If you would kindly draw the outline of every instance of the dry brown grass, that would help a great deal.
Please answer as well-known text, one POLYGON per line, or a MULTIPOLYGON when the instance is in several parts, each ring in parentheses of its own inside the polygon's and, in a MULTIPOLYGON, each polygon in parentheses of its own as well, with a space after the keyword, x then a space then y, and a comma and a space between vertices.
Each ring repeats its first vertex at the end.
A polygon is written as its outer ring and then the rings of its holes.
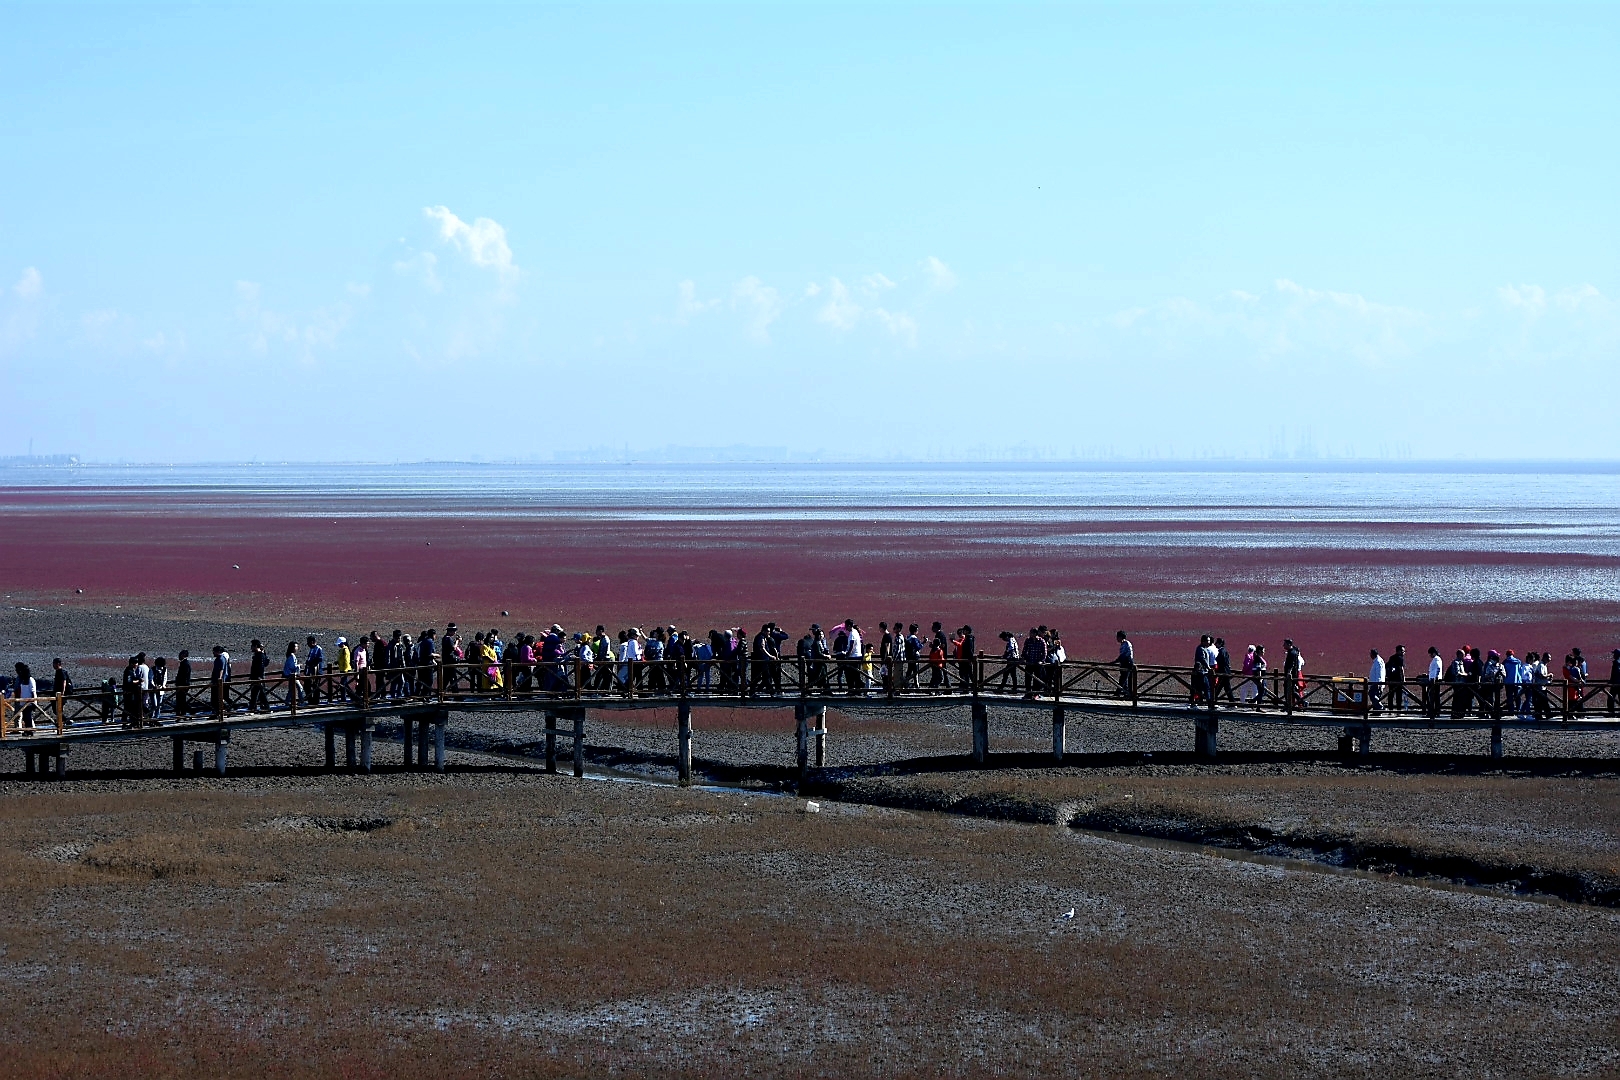
POLYGON ((298 789, 77 793, 73 782, 0 799, 0 979, 9 1076, 168 1076, 575 1075, 600 1072, 804 1075, 1098 1075, 1411 1071, 1428 1054, 1444 1071, 1598 1069, 1618 1044, 1620 930, 1612 914, 1311 875, 1280 875, 1179 853, 1144 852, 1044 828, 832 805, 811 816, 795 800, 634 787, 493 771, 474 776, 312 779, 298 789))

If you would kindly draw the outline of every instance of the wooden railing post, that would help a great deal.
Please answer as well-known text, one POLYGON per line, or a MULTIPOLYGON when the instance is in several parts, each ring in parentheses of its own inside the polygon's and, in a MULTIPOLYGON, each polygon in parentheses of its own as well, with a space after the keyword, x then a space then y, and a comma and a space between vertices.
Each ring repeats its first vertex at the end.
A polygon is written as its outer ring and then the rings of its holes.
POLYGON ((584 678, 584 664, 582 659, 576 655, 573 660, 574 668, 574 696, 577 701, 582 698, 584 678))
POLYGON ((64 699, 62 694, 58 693, 55 697, 56 727, 59 735, 65 734, 65 726, 64 699))

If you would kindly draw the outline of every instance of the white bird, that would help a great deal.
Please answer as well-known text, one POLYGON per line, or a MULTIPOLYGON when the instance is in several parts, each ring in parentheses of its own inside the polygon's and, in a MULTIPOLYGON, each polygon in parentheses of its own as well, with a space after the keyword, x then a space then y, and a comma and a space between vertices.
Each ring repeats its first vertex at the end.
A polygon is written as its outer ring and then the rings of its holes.
POLYGON ((1071 907, 1067 912, 1063 914, 1060 918, 1065 919, 1073 919, 1075 916, 1075 909, 1071 907))

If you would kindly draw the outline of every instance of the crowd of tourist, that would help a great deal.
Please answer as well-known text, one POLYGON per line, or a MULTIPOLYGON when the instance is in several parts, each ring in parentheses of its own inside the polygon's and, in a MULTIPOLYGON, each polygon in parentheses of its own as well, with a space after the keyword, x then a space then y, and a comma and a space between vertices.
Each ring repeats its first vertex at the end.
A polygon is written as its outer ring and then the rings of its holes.
MULTIPOLYGON (((790 693, 851 694, 964 691, 1037 697, 1059 693, 1066 654, 1059 630, 1042 625, 1021 634, 1001 630, 999 655, 979 651, 973 628, 883 621, 869 637, 852 618, 825 628, 816 622, 797 638, 771 621, 752 633, 742 626, 695 635, 674 625, 569 632, 556 623, 541 633, 464 632, 452 621, 442 631, 338 636, 325 648, 314 634, 288 642, 277 665, 264 641, 252 640, 244 673, 225 647, 214 645, 209 659, 195 666, 188 650, 179 650, 175 663, 142 652, 130 657, 121 675, 101 681, 94 692, 101 719, 137 728, 174 718, 302 708, 328 701, 361 702, 462 693, 671 695, 693 693, 755 698, 783 695, 785 666, 794 672, 790 693)), ((1415 712, 1430 716, 1546 719, 1556 713, 1585 711, 1597 693, 1605 691, 1609 716, 1620 706, 1620 649, 1615 649, 1608 680, 1595 679, 1578 647, 1555 667, 1548 651, 1517 653, 1463 646, 1448 660, 1436 646, 1413 672, 1404 644, 1386 656, 1373 648, 1366 677, 1317 682, 1316 692, 1340 693, 1368 714, 1415 712)), ((1222 637, 1203 635, 1186 681, 1192 709, 1304 709, 1310 702, 1302 651, 1284 638, 1280 671, 1272 670, 1263 645, 1248 644, 1237 662, 1222 637)), ((58 658, 48 679, 36 678, 25 663, 15 664, 15 678, 0 678, 21 729, 32 727, 45 699, 70 695, 75 683, 58 658)), ((1112 693, 1135 700, 1139 685, 1135 648, 1124 630, 1117 632, 1112 693)))

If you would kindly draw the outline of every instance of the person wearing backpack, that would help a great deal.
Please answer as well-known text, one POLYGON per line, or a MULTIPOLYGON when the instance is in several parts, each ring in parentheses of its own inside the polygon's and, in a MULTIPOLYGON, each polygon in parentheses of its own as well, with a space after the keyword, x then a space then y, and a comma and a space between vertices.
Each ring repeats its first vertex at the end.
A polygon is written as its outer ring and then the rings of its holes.
POLYGON ((1470 702, 1468 664, 1466 650, 1457 649, 1453 660, 1447 669, 1445 679, 1452 688, 1452 696, 1451 718, 1460 720, 1466 716, 1470 702))

